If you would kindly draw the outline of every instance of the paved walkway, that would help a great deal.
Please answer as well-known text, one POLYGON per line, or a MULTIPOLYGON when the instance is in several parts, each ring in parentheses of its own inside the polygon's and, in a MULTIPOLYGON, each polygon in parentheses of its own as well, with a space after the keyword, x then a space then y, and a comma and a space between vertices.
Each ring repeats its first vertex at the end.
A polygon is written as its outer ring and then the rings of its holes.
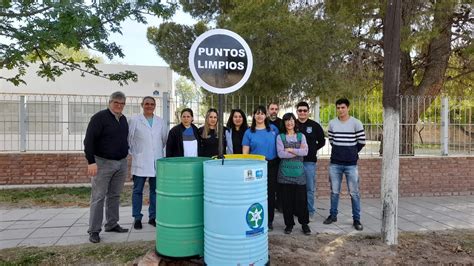
MULTIPOLYGON (((69 245, 85 243, 89 243, 87 233, 89 212, 89 208, 58 208, 56 209, 0 209, 0 249, 19 246, 40 246, 69 245)), ((425 197, 403 198, 399 200, 399 215, 398 226, 401 231, 418 231, 456 229, 474 229, 474 196, 451 196, 449 197, 425 197)), ((380 233, 381 221, 380 199, 363 199, 362 204, 362 222, 365 230, 361 232, 355 231, 352 227, 350 199, 340 199, 340 212, 337 223, 326 225, 322 223, 328 214, 329 199, 317 200, 317 214, 314 221, 309 224, 314 233, 352 234, 357 233, 380 233)), ((126 234, 101 232, 101 239, 103 243, 145 240, 155 240, 155 228, 147 224, 147 218, 143 219, 143 230, 136 230, 132 228, 131 207, 122 207, 120 211, 120 224, 124 227, 132 229, 126 234)), ((269 235, 283 234, 284 223, 282 213, 276 213, 273 232, 269 235)), ((303 236, 301 231, 295 227, 294 234, 303 236)), ((146 217, 146 207, 144 207, 144 213, 146 217)))

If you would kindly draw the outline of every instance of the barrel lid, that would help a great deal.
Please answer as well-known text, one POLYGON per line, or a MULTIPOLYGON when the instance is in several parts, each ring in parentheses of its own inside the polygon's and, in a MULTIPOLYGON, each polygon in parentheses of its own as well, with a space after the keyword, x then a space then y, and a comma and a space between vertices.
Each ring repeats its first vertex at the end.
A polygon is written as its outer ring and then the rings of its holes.
POLYGON ((223 158, 228 159, 238 159, 255 160, 265 160, 265 156, 261 155, 253 154, 227 154, 223 156, 225 157, 223 158))
POLYGON ((208 160, 211 160, 211 158, 207 157, 165 157, 167 158, 162 158, 157 160, 159 164, 164 163, 201 163, 208 160))

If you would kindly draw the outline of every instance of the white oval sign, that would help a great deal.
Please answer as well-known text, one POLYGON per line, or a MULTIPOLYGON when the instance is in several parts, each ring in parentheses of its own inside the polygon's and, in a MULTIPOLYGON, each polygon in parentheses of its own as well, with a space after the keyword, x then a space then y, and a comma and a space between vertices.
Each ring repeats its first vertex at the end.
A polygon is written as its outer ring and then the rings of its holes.
POLYGON ((243 38, 237 34, 231 31, 223 29, 214 29, 206 32, 201 35, 196 39, 191 48, 188 59, 190 69, 193 76, 197 83, 208 91, 220 94, 230 93, 239 89, 246 83, 250 76, 253 65, 253 57, 249 46, 243 38))

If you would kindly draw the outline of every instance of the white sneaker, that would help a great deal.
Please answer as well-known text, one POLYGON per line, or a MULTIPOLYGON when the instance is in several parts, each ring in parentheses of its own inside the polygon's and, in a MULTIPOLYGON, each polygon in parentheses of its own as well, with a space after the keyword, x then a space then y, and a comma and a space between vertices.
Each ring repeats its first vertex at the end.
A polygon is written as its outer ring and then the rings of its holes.
POLYGON ((310 214, 309 216, 309 220, 310 222, 314 222, 315 218, 315 215, 314 214, 310 214))

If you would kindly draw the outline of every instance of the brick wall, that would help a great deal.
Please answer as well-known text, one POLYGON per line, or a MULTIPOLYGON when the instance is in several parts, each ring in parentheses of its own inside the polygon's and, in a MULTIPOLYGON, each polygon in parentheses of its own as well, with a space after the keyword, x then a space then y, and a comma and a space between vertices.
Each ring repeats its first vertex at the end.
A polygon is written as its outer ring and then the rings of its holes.
MULTIPOLYGON (((400 160, 399 195, 402 197, 425 196, 471 195, 474 195, 474 157, 402 157, 400 160)), ((360 190, 362 198, 367 198, 380 197, 382 160, 381 158, 364 158, 359 161, 360 190)), ((317 193, 319 197, 329 198, 330 192, 328 178, 328 171, 329 159, 320 159, 318 163, 317 193)), ((342 196, 348 197, 346 182, 344 178, 342 189, 342 196)))
MULTIPOLYGON (((406 157, 400 159, 400 168, 399 191, 401 197, 418 196, 463 195, 474 195, 474 157, 406 157)), ((47 184, 89 183, 90 179, 86 174, 86 161, 82 153, 39 154, 25 153, 18 153, 14 154, 0 154, 0 185, 47 184)), ((381 163, 381 158, 364 158, 359 161, 359 168, 361 195, 364 198, 380 197, 381 163)), ((318 160, 317 197, 327 198, 330 194, 328 180, 328 159, 324 158, 318 160)), ((342 189, 342 195, 347 197, 347 187, 344 179, 342 189)))
POLYGON ((15 154, 0 154, 0 185, 16 185, 39 184, 62 184, 89 183, 90 179, 87 175, 87 161, 82 153, 54 153, 48 154, 17 153, 15 154))

